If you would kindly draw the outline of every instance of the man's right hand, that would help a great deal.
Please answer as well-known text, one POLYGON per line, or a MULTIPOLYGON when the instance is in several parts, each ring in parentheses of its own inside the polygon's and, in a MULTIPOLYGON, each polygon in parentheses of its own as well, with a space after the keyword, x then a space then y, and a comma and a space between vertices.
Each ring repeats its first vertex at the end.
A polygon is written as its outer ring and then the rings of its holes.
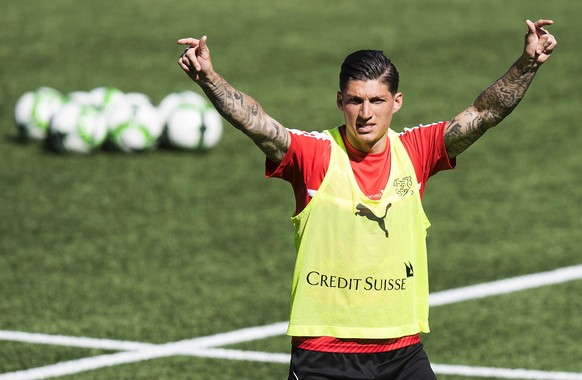
POLYGON ((209 75, 213 70, 210 56, 210 52, 206 44, 207 36, 203 36, 201 39, 189 38, 183 38, 178 40, 177 43, 181 45, 187 46, 187 48, 179 58, 178 63, 183 70, 188 74, 190 78, 196 82, 199 82, 209 75))

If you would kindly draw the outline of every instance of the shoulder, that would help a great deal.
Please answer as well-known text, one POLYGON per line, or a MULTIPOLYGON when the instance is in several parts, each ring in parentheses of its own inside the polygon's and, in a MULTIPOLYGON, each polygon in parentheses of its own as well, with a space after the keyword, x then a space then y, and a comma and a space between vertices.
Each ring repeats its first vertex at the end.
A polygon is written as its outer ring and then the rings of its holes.
POLYGON ((315 131, 309 132, 301 130, 295 129, 288 129, 289 132, 293 139, 298 140, 300 144, 301 142, 314 143, 329 141, 331 139, 330 135, 324 132, 319 131, 315 131))
POLYGON ((332 138, 329 133, 317 131, 307 132, 306 131, 290 129, 289 131, 292 139, 287 159, 292 159, 298 161, 307 162, 329 155, 331 148, 331 142, 332 138))
POLYGON ((280 178, 289 182, 292 186, 295 194, 296 204, 296 209, 295 214, 299 213, 309 202, 311 198, 310 192, 314 189, 318 189, 325 176, 329 163, 331 152, 331 136, 324 132, 315 131, 309 132, 293 129, 289 129, 289 133, 291 137, 291 141, 289 149, 279 164, 275 164, 267 158, 265 175, 268 177, 275 178, 280 178))
POLYGON ((328 154, 331 148, 331 142, 332 138, 327 132, 314 131, 310 132, 294 129, 290 129, 291 142, 289 150, 285 159, 290 160, 290 159, 302 161, 308 161, 319 157, 323 154, 324 155, 328 154))
POLYGON ((433 159, 447 153, 444 146, 444 137, 443 133, 446 122, 435 122, 437 123, 425 124, 427 125, 422 124, 411 128, 405 128, 403 132, 399 133, 399 137, 401 141, 410 155, 426 159, 433 159))
POLYGON ((281 161, 278 165, 267 160, 267 175, 280 177, 285 179, 289 179, 302 173, 308 174, 315 169, 321 166, 326 167, 328 162, 331 149, 331 136, 325 132, 315 131, 309 132, 296 129, 288 129, 291 139, 290 147, 281 161))
POLYGON ((447 123, 443 121, 424 125, 423 124, 410 128, 405 128, 403 132, 399 133, 399 137, 407 152, 412 162, 416 172, 418 181, 421 185, 421 192, 424 192, 424 186, 429 177, 440 171, 452 169, 455 165, 455 159, 449 160, 444 143, 444 128, 447 123))
POLYGON ((411 128, 405 128, 403 131, 399 133, 399 137, 403 140, 419 140, 436 139, 443 140, 443 133, 446 122, 442 121, 429 124, 421 124, 411 128))

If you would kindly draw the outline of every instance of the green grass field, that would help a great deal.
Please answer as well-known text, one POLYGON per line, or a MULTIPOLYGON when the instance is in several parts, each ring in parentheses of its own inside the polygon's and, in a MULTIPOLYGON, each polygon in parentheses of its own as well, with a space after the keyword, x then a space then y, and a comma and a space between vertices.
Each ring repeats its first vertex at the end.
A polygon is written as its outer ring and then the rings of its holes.
MULTIPOLYGON (((216 69, 235 86, 255 97, 272 116, 291 129, 320 130, 342 123, 335 104, 339 66, 346 54, 361 47, 383 49, 399 68, 405 103, 392 124, 395 130, 450 118, 465 108, 483 89, 503 74, 521 53, 526 19, 551 18, 559 45, 552 59, 542 69, 517 111, 460 157, 455 171, 440 174, 429 181, 423 204, 432 224, 428 243, 432 293, 582 264, 578 241, 582 227, 580 177, 582 135, 578 124, 582 86, 579 26, 581 2, 526 0, 504 1, 416 0, 345 2, 219 0, 203 2, 140 1, 4 0, 0 15, 0 331, 133 342, 146 354, 158 345, 287 321, 294 254, 291 217, 294 207, 292 190, 286 182, 264 179, 263 154, 238 131, 227 127, 219 146, 205 155, 158 150, 142 154, 123 154, 101 151, 89 156, 57 155, 46 152, 37 143, 17 143, 13 118, 15 102, 22 93, 46 85, 67 92, 105 86, 146 94, 157 102, 170 93, 195 88, 175 63, 182 50, 175 42, 179 37, 207 35, 216 69)), ((441 372, 438 379, 505 378, 475 370, 481 367, 541 371, 550 379, 582 379, 582 297, 582 281, 578 280, 431 308, 431 333, 423 337, 431 361, 438 365, 463 366, 474 370, 464 375, 441 372), (572 377, 557 377, 556 372, 570 372, 572 377)), ((275 360, 227 359, 228 353, 267 352, 270 359, 289 352, 289 338, 275 333, 265 338, 232 341, 201 351, 159 355, 60 376, 64 379, 286 379, 287 365, 275 360)), ((86 357, 114 364, 115 358, 140 352, 93 344, 35 343, 0 336, 0 379, 17 379, 21 371, 67 363, 77 369, 86 357)))

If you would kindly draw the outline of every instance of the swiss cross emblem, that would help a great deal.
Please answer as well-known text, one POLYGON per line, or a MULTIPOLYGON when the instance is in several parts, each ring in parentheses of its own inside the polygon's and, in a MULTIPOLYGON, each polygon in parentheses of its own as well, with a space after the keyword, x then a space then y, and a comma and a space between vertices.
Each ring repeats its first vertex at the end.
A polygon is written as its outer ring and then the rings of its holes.
POLYGON ((412 194, 412 190, 411 190, 413 182, 411 176, 406 176, 408 177, 398 178, 394 180, 393 185, 396 189, 396 193, 401 197, 409 193, 412 194))

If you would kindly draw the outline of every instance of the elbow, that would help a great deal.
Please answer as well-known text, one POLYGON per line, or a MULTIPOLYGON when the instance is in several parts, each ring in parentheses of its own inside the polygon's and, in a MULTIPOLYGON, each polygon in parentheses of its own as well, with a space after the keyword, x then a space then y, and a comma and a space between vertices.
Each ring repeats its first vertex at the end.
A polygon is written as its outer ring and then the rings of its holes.
POLYGON ((498 125, 511 113, 512 109, 502 109, 504 110, 490 111, 482 113, 482 119, 481 123, 483 131, 485 131, 498 125))

